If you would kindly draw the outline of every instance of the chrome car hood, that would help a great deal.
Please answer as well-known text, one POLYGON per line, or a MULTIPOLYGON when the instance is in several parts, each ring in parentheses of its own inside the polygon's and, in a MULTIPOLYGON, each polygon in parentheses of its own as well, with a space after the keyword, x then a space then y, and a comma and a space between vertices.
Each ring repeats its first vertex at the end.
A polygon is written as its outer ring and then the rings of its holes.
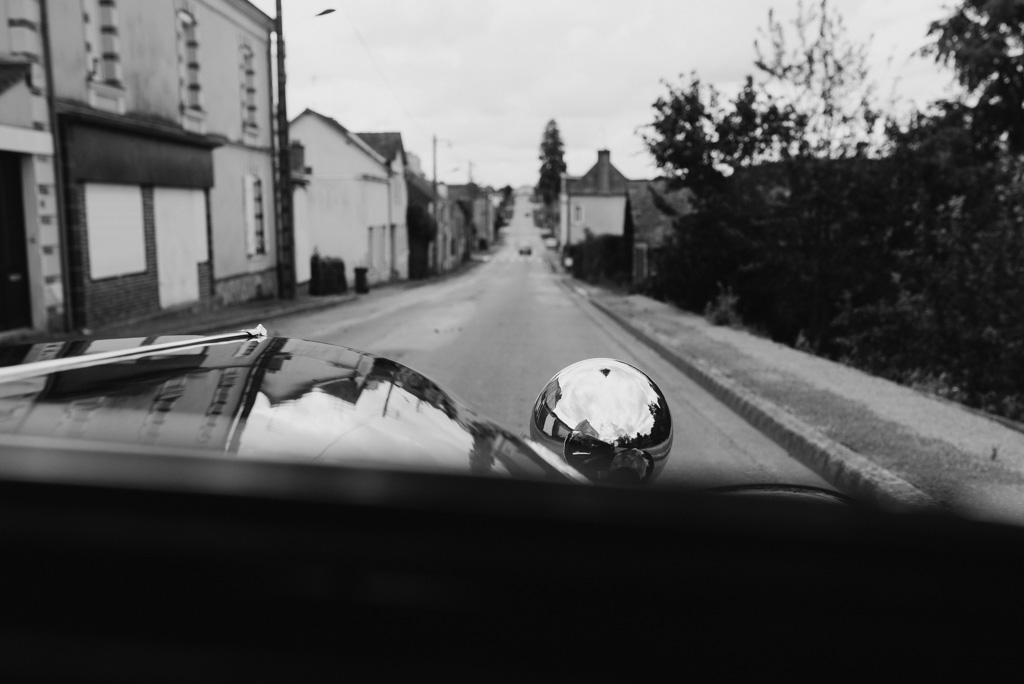
POLYGON ((12 439, 45 441, 50 448, 87 444, 126 445, 140 453, 172 453, 248 460, 283 461, 578 481, 586 480, 555 454, 479 416, 426 377, 394 361, 352 349, 297 339, 240 334, 226 340, 185 336, 56 342, 0 348, 0 443, 12 439), (122 350, 132 357, 115 359, 122 350))

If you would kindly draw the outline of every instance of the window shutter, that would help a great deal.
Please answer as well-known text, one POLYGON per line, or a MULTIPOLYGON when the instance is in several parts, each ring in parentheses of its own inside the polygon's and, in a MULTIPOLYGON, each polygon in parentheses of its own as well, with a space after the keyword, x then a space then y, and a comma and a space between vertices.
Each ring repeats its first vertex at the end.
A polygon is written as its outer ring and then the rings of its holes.
POLYGON ((252 256, 256 254, 257 247, 256 243, 255 194, 255 177, 251 175, 245 175, 243 178, 243 208, 245 235, 247 255, 252 256))

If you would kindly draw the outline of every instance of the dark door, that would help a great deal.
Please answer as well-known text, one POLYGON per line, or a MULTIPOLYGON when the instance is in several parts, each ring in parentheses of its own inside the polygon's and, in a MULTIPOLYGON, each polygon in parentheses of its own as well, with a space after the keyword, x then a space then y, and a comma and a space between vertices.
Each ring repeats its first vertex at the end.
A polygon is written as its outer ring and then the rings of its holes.
POLYGON ((30 326, 30 317, 25 228, 22 187, 20 154, 0 152, 0 330, 30 326))

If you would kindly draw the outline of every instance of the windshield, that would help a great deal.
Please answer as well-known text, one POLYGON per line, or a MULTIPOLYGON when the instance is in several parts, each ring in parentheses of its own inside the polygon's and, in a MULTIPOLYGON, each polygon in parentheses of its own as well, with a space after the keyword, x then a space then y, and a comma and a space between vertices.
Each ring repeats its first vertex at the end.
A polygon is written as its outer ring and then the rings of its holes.
MULTIPOLYGON (((300 395, 248 387, 239 416, 253 426, 228 449, 234 455, 328 454, 337 462, 387 443, 390 455, 365 462, 409 466, 468 461, 505 474, 562 472, 515 440, 546 431, 531 421, 539 400, 571 417, 557 442, 585 427, 599 437, 656 421, 648 400, 610 374, 574 379, 557 373, 584 358, 615 359, 648 375, 669 406, 674 442, 653 487, 779 485, 835 491, 884 508, 936 508, 982 517, 1024 522, 1024 191, 1024 79, 1024 12, 1014 2, 760 2, 488 2, 201 0, 36 0, 0 6, 0 367, 155 343, 158 335, 217 332, 264 325, 283 350, 311 339, 414 371, 501 428, 466 427, 398 382, 366 385, 363 405, 322 389, 344 363, 318 348, 316 360, 282 354, 266 377, 315 389, 300 395)), ((40 376, 0 386, 0 435, 42 434, 51 423, 76 440, 159 442, 187 450, 194 435, 173 428, 182 412, 187 354, 156 358, 164 374, 141 383, 123 364, 40 376)), ((192 386, 218 387, 210 370, 188 366, 192 386)), ((645 463, 643 444, 628 458, 612 449, 609 462, 645 463)))

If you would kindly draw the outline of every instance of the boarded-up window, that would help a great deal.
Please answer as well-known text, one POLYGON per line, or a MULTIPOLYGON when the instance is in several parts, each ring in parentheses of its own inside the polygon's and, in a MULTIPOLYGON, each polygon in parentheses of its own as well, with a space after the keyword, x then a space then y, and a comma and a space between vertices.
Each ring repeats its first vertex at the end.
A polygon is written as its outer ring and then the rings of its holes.
POLYGON ((154 188, 154 215, 157 251, 157 268, 160 303, 162 308, 200 299, 197 264, 209 260, 206 220, 206 195, 201 189, 154 188))
POLYGON ((245 225, 247 253, 250 256, 266 254, 265 226, 263 208, 263 188, 262 181, 259 177, 252 175, 246 175, 243 180, 243 206, 245 225))
POLYGON ((145 242, 141 188, 139 186, 89 183, 84 185, 86 210, 87 246, 89 254, 90 276, 93 280, 110 277, 146 272, 145 242))

